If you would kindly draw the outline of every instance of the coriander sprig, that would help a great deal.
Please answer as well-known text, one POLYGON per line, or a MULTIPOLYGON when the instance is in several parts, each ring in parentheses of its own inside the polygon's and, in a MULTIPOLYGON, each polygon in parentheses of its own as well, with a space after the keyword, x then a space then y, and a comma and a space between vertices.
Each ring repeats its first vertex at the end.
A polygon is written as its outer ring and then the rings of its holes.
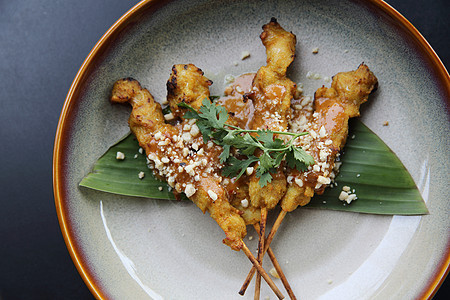
POLYGON ((229 177, 238 177, 242 176, 246 169, 255 163, 259 163, 255 174, 260 178, 259 183, 262 188, 272 181, 272 175, 281 164, 283 160, 286 161, 287 165, 300 171, 305 171, 309 165, 314 164, 314 159, 300 147, 294 146, 294 141, 299 137, 308 134, 307 132, 297 133, 279 131, 243 129, 226 123, 228 119, 228 113, 225 107, 212 103, 205 97, 198 112, 191 106, 183 102, 177 105, 189 109, 184 115, 184 119, 197 119, 196 123, 203 137, 204 142, 211 140, 218 145, 222 146, 223 150, 219 157, 221 163, 226 163, 222 171, 222 175, 229 177), (290 140, 286 142, 278 138, 274 138, 274 134, 285 135, 291 136, 290 140), (238 157, 231 155, 231 147, 238 150, 238 157), (260 150, 259 157, 254 154, 258 148, 260 150), (249 133, 256 133, 254 136, 249 133))

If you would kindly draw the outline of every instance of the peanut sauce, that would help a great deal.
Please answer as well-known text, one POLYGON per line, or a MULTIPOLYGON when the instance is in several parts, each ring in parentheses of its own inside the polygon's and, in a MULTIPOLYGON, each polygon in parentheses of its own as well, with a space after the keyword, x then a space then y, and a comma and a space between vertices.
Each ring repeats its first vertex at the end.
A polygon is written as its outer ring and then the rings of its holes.
MULTIPOLYGON (((219 175, 222 165, 216 165, 217 158, 221 152, 221 148, 211 142, 204 144, 201 135, 197 135, 187 144, 189 151, 188 155, 182 155, 183 147, 177 147, 161 148, 158 141, 153 138, 147 146, 151 153, 157 153, 157 157, 164 157, 170 152, 176 157, 180 158, 179 162, 173 162, 170 172, 181 186, 174 186, 177 192, 183 191, 187 184, 191 183, 198 187, 198 184, 207 185, 212 184, 204 188, 218 194, 222 193, 213 182, 219 183, 230 196, 237 194, 244 183, 249 182, 249 176, 245 174, 238 180, 232 179, 224 179, 219 175), (186 172, 185 167, 206 158, 207 164, 196 165, 196 172, 201 177, 193 181, 193 176, 186 172)), ((226 88, 223 96, 216 100, 217 104, 226 108, 229 115, 227 123, 245 129, 259 128, 264 129, 281 127, 276 115, 277 106, 281 105, 280 100, 286 92, 286 87, 277 85, 271 85, 265 88, 264 93, 252 87, 255 73, 247 73, 235 78, 235 81, 226 88), (254 119, 255 110, 263 114, 259 119, 254 119)), ((320 171, 310 168, 304 172, 287 169, 291 177, 301 179, 304 185, 319 193, 323 192, 325 185, 317 185, 318 177, 332 172, 335 155, 329 155, 337 153, 334 149, 330 149, 331 145, 324 147, 324 142, 329 139, 329 135, 319 136, 320 129, 323 124, 328 133, 337 132, 345 121, 344 108, 338 103, 322 97, 314 102, 317 113, 313 114, 311 109, 292 109, 293 120, 305 115, 306 121, 304 128, 300 131, 315 131, 318 136, 313 138, 309 135, 298 138, 296 145, 302 147, 313 156, 316 163, 326 164, 320 171), (327 148, 327 155, 325 159, 320 155, 324 148, 327 148)), ((183 127, 188 123, 185 121, 174 125, 173 131, 165 132, 160 140, 169 139, 172 145, 176 145, 175 135, 180 139, 185 131, 183 127)), ((292 100, 292 106, 298 105, 303 99, 292 100)), ((285 175, 276 173, 271 175, 275 178, 285 175)))
POLYGON ((348 119, 348 117, 345 113, 345 108, 339 103, 336 100, 327 98, 319 98, 315 100, 315 108, 320 114, 319 120, 320 124, 324 125, 326 131, 330 133, 338 131, 339 129, 343 127, 345 123, 348 119))
POLYGON ((249 100, 246 94, 250 92, 255 74, 253 73, 247 73, 240 76, 236 78, 234 82, 226 88, 224 92, 225 96, 220 98, 215 102, 219 105, 224 106, 227 110, 229 114, 228 123, 232 125, 237 126, 244 129, 249 129, 251 125, 251 121, 253 120, 254 111, 254 107, 253 102, 249 100))

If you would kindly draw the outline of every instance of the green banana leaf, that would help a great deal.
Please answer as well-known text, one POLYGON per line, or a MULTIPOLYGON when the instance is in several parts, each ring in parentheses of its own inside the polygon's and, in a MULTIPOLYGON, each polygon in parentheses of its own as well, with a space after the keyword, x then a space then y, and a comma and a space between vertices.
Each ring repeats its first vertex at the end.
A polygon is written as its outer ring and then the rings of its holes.
MULTIPOLYGON (((317 195, 304 207, 375 214, 396 215, 415 215, 428 213, 426 206, 412 178, 396 155, 386 146, 382 140, 371 131, 360 121, 356 119, 351 121, 349 137, 341 158, 342 164, 339 174, 336 179, 337 186, 327 188, 323 195, 317 195), (349 186, 358 198, 349 204, 338 199, 343 186, 349 186)), ((130 134, 109 149, 96 163, 92 171, 80 182, 81 186, 102 191, 124 195, 169 200, 174 200, 175 198, 168 185, 153 176, 151 170, 147 167, 145 154, 139 153, 139 145, 134 135, 130 134), (117 152, 125 153, 125 160, 116 159, 117 152), (144 172, 146 177, 139 179, 139 172, 144 172)))
POLYGON ((93 170, 80 182, 80 186, 111 193, 130 196, 142 197, 169 200, 176 200, 167 183, 156 178, 147 166, 145 152, 141 154, 139 150, 140 147, 137 140, 133 134, 130 133, 106 151, 95 164, 93 170), (125 155, 125 159, 121 160, 116 158, 117 152, 121 152, 125 155), (139 172, 144 172, 144 176, 141 180, 139 176, 139 172))
POLYGON ((358 119, 350 120, 350 130, 348 139, 341 158, 342 163, 336 181, 337 185, 332 188, 327 188, 323 195, 316 195, 306 207, 376 214, 403 215, 410 215, 427 214, 428 210, 411 176, 398 158, 383 141, 358 119), (353 192, 354 189, 358 199, 348 204, 339 200, 339 196, 344 186, 349 186, 353 192))

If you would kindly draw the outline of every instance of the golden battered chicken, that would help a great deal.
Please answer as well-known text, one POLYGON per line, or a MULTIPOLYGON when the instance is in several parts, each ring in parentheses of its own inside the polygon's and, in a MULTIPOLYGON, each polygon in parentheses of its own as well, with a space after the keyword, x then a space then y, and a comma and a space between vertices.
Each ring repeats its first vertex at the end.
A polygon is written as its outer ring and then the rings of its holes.
MULTIPOLYGON (((168 184, 179 193, 184 192, 204 213, 208 211, 212 217, 226 233, 224 243, 228 245, 234 250, 239 250, 242 246, 242 239, 246 234, 246 227, 239 211, 229 203, 227 191, 221 184, 222 178, 219 174, 221 166, 217 163, 221 148, 211 143, 205 145, 194 120, 185 120, 173 126, 165 123, 161 107, 153 98, 149 91, 142 88, 136 80, 130 79, 124 79, 116 82, 113 89, 111 101, 120 103, 129 102, 133 108, 129 120, 129 124, 132 131, 136 136, 140 145, 145 151, 149 159, 153 163, 155 174, 167 180, 168 184)), ((192 65, 175 65, 170 79, 169 98, 171 104, 177 101, 185 101, 195 105, 195 101, 209 97, 208 86, 211 82, 202 76, 201 70, 192 65), (188 80, 194 80, 195 85, 178 85, 188 80)))
POLYGON ((293 34, 284 30, 277 22, 275 18, 272 18, 270 23, 263 26, 263 31, 260 36, 262 42, 266 49, 266 66, 262 66, 257 72, 252 85, 252 91, 248 95, 253 101, 255 111, 251 127, 255 128, 264 129, 277 130, 282 131, 288 128, 287 119, 290 115, 290 107, 291 101, 296 91, 296 84, 286 77, 286 72, 288 67, 295 58, 295 52, 296 36, 293 34))
POLYGON ((253 225, 259 223, 261 218, 261 213, 260 208, 254 207, 250 205, 250 201, 248 181, 248 177, 244 175, 235 183, 232 189, 230 189, 231 184, 227 186, 229 193, 230 201, 233 206, 241 212, 241 215, 247 225, 253 225))
POLYGON ((192 64, 177 64, 172 67, 172 72, 167 84, 167 99, 174 117, 181 117, 186 110, 177 106, 180 102, 184 102, 188 104, 198 111, 202 104, 204 98, 209 98, 210 94, 209 87, 212 83, 212 81, 203 76, 204 74, 201 69, 192 64))
POLYGON ((129 102, 133 108, 129 120, 129 125, 134 134, 141 137, 143 139, 150 141, 153 137, 152 133, 161 130, 170 135, 176 134, 177 130, 171 126, 165 123, 165 121, 160 104, 154 101, 153 97, 148 90, 142 88, 138 81, 131 78, 128 78, 117 81, 114 85, 112 92, 111 101, 115 103, 125 103, 129 102))
POLYGON ((321 87, 315 92, 314 113, 310 115, 298 115, 294 121, 296 130, 309 131, 309 135, 301 137, 297 140, 299 145, 313 156, 316 164, 307 171, 302 173, 296 170, 288 171, 288 180, 289 184, 286 194, 281 202, 282 209, 289 212, 300 206, 308 204, 314 193, 321 194, 334 176, 335 159, 344 146, 348 133, 348 119, 359 115, 359 109, 361 104, 367 101, 369 94, 377 87, 377 79, 366 65, 362 64, 354 71, 339 73, 333 77, 331 88, 321 87))
MULTIPOLYGON (((263 253, 268 250, 272 240, 286 214, 301 205, 306 205, 315 193, 323 193, 324 189, 334 176, 333 169, 337 155, 344 145, 348 131, 348 119, 359 115, 359 108, 362 103, 366 102, 369 95, 377 86, 377 79, 366 65, 362 64, 356 71, 340 73, 334 77, 331 88, 322 87, 315 93, 315 112, 311 114, 312 108, 307 106, 309 101, 306 97, 297 102, 293 101, 293 106, 300 106, 299 109, 294 110, 293 117, 290 121, 290 132, 309 132, 310 134, 297 138, 295 145, 301 147, 314 157, 315 165, 309 167, 307 172, 301 172, 297 170, 287 170, 287 180, 289 184, 287 190, 281 202, 282 209, 265 241, 263 253)), ((241 296, 245 292, 256 269, 252 267, 240 291, 241 296)), ((291 299, 296 299, 286 279, 281 278, 291 299)), ((276 270, 280 274, 282 270, 276 270)))
MULTIPOLYGON (((272 17, 271 22, 263 26, 263 31, 260 36, 263 44, 266 47, 267 65, 260 68, 257 72, 252 85, 252 90, 247 96, 253 100, 254 110, 253 119, 251 125, 252 129, 268 129, 274 131, 286 131, 288 126, 288 119, 290 116, 290 104, 296 91, 296 84, 286 77, 287 68, 291 64, 295 57, 295 52, 296 36, 286 31, 278 24, 276 19, 272 17)), ((265 207, 269 210, 274 208, 286 192, 286 179, 281 166, 278 171, 274 174, 271 182, 262 188, 259 183, 259 179, 255 173, 250 177, 249 188, 249 192, 252 206, 257 207, 265 207)))

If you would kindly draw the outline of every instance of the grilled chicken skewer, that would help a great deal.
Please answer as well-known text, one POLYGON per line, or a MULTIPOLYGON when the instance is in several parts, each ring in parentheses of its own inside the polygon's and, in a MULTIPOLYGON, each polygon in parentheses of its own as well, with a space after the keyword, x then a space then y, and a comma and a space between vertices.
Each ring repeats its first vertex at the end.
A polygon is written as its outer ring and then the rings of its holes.
MULTIPOLYGON (((288 119, 290 116, 290 104, 296 90, 296 84, 286 77, 286 69, 292 62, 295 56, 295 47, 296 39, 295 35, 286 31, 277 23, 276 19, 272 18, 271 22, 263 26, 263 31, 260 37, 266 49, 267 61, 267 65, 260 68, 257 72, 253 82, 251 92, 246 95, 253 101, 254 109, 254 114, 250 129, 268 129, 274 131, 287 131, 288 123, 288 119)), ((279 171, 274 174, 271 182, 264 187, 259 184, 259 178, 255 172, 251 175, 249 186, 249 193, 251 201, 251 205, 255 207, 264 207, 268 210, 273 209, 284 195, 286 191, 286 178, 280 166, 279 171)))
MULTIPOLYGON (((215 102, 225 107, 229 113, 229 118, 227 123, 236 126, 247 129, 250 122, 253 116, 253 104, 242 96, 251 90, 253 79, 256 75, 248 73, 240 76, 231 84, 225 90, 225 96, 220 98, 215 102)), ((234 183, 235 186, 229 189, 229 193, 232 205, 242 212, 242 217, 247 225, 253 225, 257 233, 261 230, 259 224, 261 221, 261 209, 250 205, 248 199, 250 199, 248 188, 249 176, 245 174, 239 180, 234 183)), ((288 284, 280 265, 277 260, 270 246, 267 251, 272 263, 283 282, 288 284)), ((257 290, 254 292, 258 298, 257 290)), ((261 223, 265 224, 265 220, 261 223)), ((264 234, 259 235, 264 237, 264 234)), ((290 287, 286 290, 291 290, 290 287)), ((264 248, 262 245, 260 248, 264 248)))
MULTIPOLYGON (((225 96, 218 99, 216 103, 226 108, 229 113, 229 118, 227 123, 236 126, 247 129, 249 128, 248 124, 253 120, 253 103, 243 96, 251 91, 253 79, 256 74, 248 73, 237 77, 225 90, 225 96)), ((242 212, 242 216, 246 224, 254 226, 256 231, 260 232, 261 209, 250 205, 248 199, 250 199, 248 188, 249 176, 245 173, 238 181, 234 182, 234 186, 229 189, 229 193, 232 205, 242 212)), ((288 282, 270 246, 267 252, 288 293, 293 294, 288 282)), ((247 280, 249 284, 254 275, 254 271, 247 280)))
POLYGON ((204 144, 198 128, 192 120, 182 120, 174 125, 165 123, 165 119, 171 119, 182 116, 183 112, 177 109, 176 104, 182 101, 188 103, 198 109, 204 98, 210 99, 208 86, 212 83, 204 77, 202 71, 193 65, 175 65, 167 85, 169 103, 175 108, 169 117, 163 116, 160 104, 155 102, 149 91, 145 89, 135 80, 130 78, 117 81, 113 88, 111 101, 118 103, 130 103, 133 107, 129 120, 129 125, 154 167, 155 175, 167 180, 168 184, 178 193, 184 192, 204 213, 208 211, 211 216, 226 233, 225 243, 238 252, 241 248, 279 298, 283 298, 281 293, 242 240, 246 233, 246 225, 239 212, 230 204, 226 190, 221 184, 222 178, 219 174, 221 166, 217 159, 221 151, 220 147, 210 144, 204 144))
POLYGON ((360 116, 360 105, 368 100, 368 96, 377 86, 377 79, 365 64, 361 64, 355 71, 341 72, 334 76, 330 88, 322 87, 315 92, 313 113, 296 120, 295 130, 307 131, 311 134, 299 138, 296 142, 313 156, 316 164, 307 171, 301 173, 293 169, 288 173, 289 183, 288 190, 281 203, 282 209, 289 212, 300 206, 306 205, 314 194, 322 194, 335 175, 334 171, 335 161, 345 144, 348 133, 348 119, 360 116))
MULTIPOLYGON (((237 77, 225 90, 225 96, 215 100, 218 104, 225 107, 229 113, 229 118, 226 123, 242 128, 249 129, 249 125, 253 119, 254 108, 252 102, 248 101, 247 94, 252 89, 252 85, 255 74, 249 73, 237 77)), ((233 206, 242 212, 242 217, 247 225, 253 225, 256 231, 260 233, 261 212, 260 208, 249 205, 248 199, 250 199, 248 181, 249 183, 249 175, 244 174, 238 181, 234 182, 234 186, 229 191, 231 202, 233 206)), ((277 272, 282 279, 283 283, 288 285, 286 278, 270 246, 267 252, 277 272)), ((254 291, 257 298, 259 290, 254 291)), ((288 286, 287 291, 291 290, 288 286)), ((265 224, 265 220, 261 223, 265 224)), ((260 234, 262 237, 264 234, 260 234)), ((260 248, 265 248, 261 246, 260 248)))
MULTIPOLYGON (((238 211, 228 203, 226 192, 220 183, 221 179, 216 169, 220 167, 215 161, 214 154, 220 153, 220 149, 213 145, 209 148, 204 144, 199 131, 195 124, 185 120, 174 126, 166 123, 159 103, 155 102, 148 90, 142 88, 136 80, 130 79, 116 81, 111 99, 114 102, 129 102, 133 107, 129 120, 130 128, 137 138, 140 145, 145 151, 153 165, 156 175, 166 180, 171 187, 178 193, 184 192, 204 213, 208 211, 212 217, 226 233, 224 243, 228 245, 234 250, 238 250, 242 247, 241 240, 246 234, 246 226, 238 211)), ((185 100, 191 102, 199 98, 209 97, 209 90, 205 89, 196 94, 184 91, 185 100)), ((198 85, 206 86, 211 83, 207 80, 199 76, 195 77, 199 73, 192 70, 186 78, 190 77, 198 85)), ((169 100, 171 95, 176 91, 169 90, 169 100)))
MULTIPOLYGON (((288 126, 288 119, 290 116, 290 104, 296 90, 296 84, 286 77, 287 68, 291 64, 295 57, 295 52, 296 36, 286 31, 280 26, 274 17, 271 21, 263 26, 263 31, 260 36, 262 42, 266 49, 266 66, 262 66, 257 72, 253 82, 251 91, 246 96, 253 101, 254 113, 251 125, 251 129, 266 129, 274 131, 286 131, 288 126)), ((251 202, 251 206, 256 207, 261 209, 260 233, 258 248, 258 261, 262 263, 265 238, 265 232, 267 216, 267 212, 275 207, 284 195, 286 191, 286 178, 283 171, 283 166, 280 166, 275 174, 272 175, 272 181, 265 186, 261 188, 259 175, 255 172, 250 176, 249 189, 249 194, 251 202)), ((261 279, 259 273, 256 278, 255 291, 255 299, 259 299, 261 279)))
MULTIPOLYGON (((377 79, 365 64, 361 64, 357 70, 339 73, 333 77, 331 88, 321 87, 315 92, 314 112, 308 114, 308 110, 302 111, 295 115, 291 123, 291 129, 294 133, 307 131, 311 134, 297 138, 297 145, 301 147, 314 157, 316 164, 304 173, 297 170, 287 170, 288 189, 281 202, 282 210, 276 220, 265 242, 265 250, 266 252, 285 215, 298 207, 308 204, 314 193, 321 194, 334 177, 335 160, 344 146, 348 133, 348 119, 360 115, 359 109, 361 104, 367 101, 369 95, 377 86, 377 79)), ((251 278, 256 270, 252 269, 249 274, 251 278)))

